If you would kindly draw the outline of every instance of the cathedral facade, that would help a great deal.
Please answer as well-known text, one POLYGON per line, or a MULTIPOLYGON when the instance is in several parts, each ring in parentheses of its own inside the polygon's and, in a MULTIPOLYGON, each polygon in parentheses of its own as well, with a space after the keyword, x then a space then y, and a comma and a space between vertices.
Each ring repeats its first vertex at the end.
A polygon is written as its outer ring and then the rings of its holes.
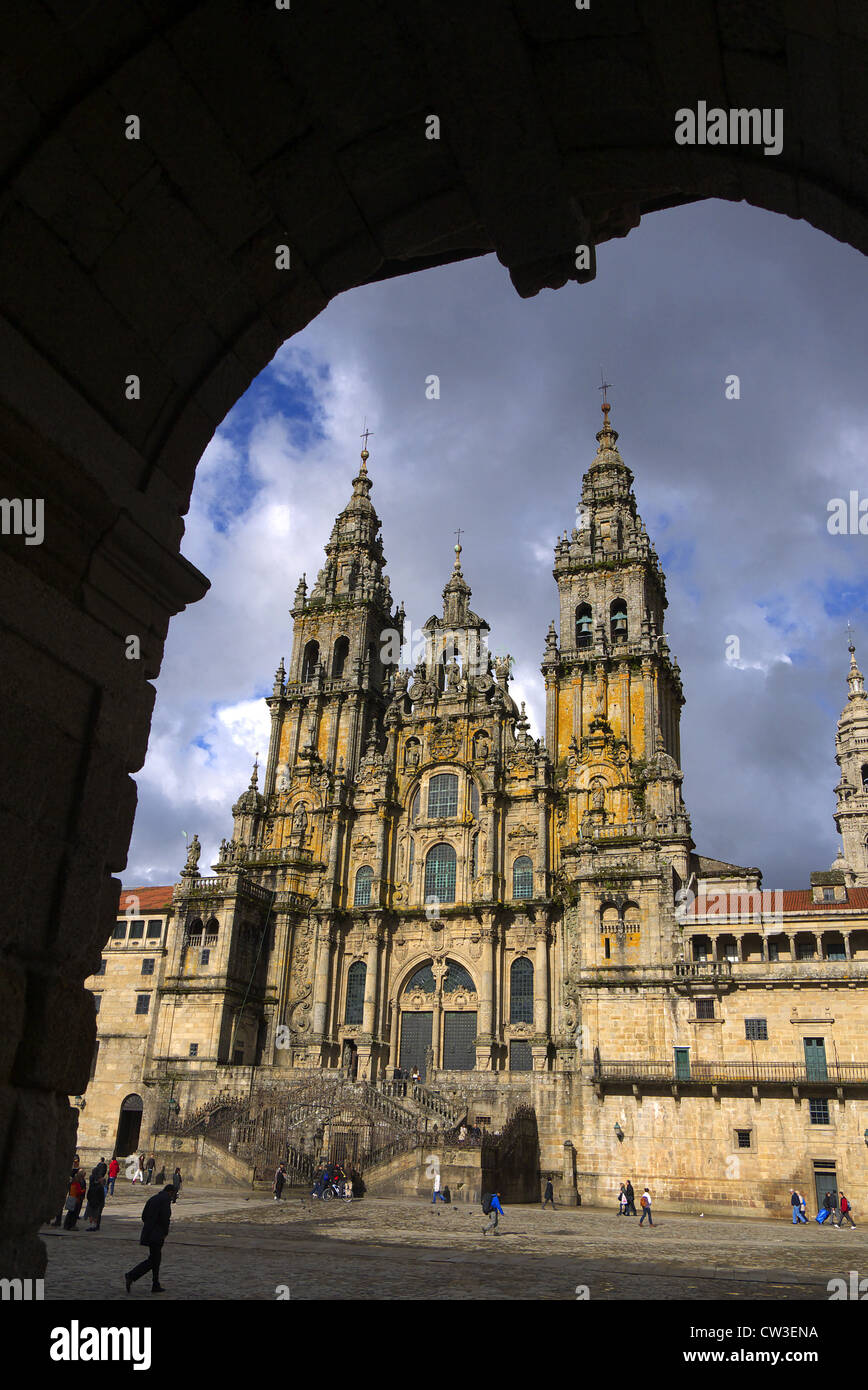
MULTIPOLYGON (((664 1201, 742 1210, 773 1207, 794 1186, 865 1183, 868 1168, 868 698, 851 648, 848 701, 837 730, 839 855, 830 871, 812 874, 810 889, 764 893, 760 872, 697 854, 682 794, 680 748, 681 674, 665 635, 666 585, 605 406, 596 454, 583 479, 579 525, 554 546, 559 615, 545 637, 542 667, 546 696, 545 738, 536 740, 510 694, 510 659, 491 657, 488 624, 472 610, 458 543, 439 613, 425 623, 425 653, 412 670, 399 667, 405 616, 392 600, 365 449, 349 501, 335 522, 315 584, 301 578, 294 597, 292 656, 274 674, 268 759, 232 808, 233 826, 210 876, 201 875, 194 838, 155 957, 146 1044, 139 1038, 127 1082, 117 1080, 124 1034, 103 1038, 80 1130, 82 1146, 111 1143, 122 1088, 142 1097, 144 1126, 153 1130, 171 1077, 172 1100, 193 1109, 241 1075, 281 1080, 322 1068, 376 1085, 412 1073, 474 1121, 498 1125, 522 1102, 536 1110, 542 1170, 560 1174, 562 1199, 606 1200, 624 1177, 650 1181, 664 1201)), ((104 977, 90 980, 94 992, 133 987, 114 967, 110 942, 104 977)))

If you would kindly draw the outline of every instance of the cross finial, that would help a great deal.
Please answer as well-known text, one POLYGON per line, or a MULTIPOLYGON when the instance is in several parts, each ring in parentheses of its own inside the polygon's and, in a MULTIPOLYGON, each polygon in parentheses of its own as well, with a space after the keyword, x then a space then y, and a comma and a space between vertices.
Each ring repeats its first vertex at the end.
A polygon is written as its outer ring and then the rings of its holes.
POLYGON ((600 389, 603 395, 603 400, 604 408, 607 403, 607 394, 608 390, 613 384, 605 381, 603 371, 601 367, 601 386, 597 389, 600 389))
POLYGON ((460 537, 462 533, 462 528, 458 528, 455 533, 457 538, 457 542, 454 548, 455 556, 454 567, 457 569, 460 565, 460 556, 462 549, 460 542, 460 537))
POLYGON ((848 647, 851 653, 855 651, 855 648, 853 640, 853 636, 854 630, 849 620, 848 621, 847 625, 848 647))
POLYGON ((361 437, 364 439, 364 446, 366 450, 367 448, 368 437, 374 433, 368 429, 366 423, 366 418, 365 416, 364 427, 361 437))

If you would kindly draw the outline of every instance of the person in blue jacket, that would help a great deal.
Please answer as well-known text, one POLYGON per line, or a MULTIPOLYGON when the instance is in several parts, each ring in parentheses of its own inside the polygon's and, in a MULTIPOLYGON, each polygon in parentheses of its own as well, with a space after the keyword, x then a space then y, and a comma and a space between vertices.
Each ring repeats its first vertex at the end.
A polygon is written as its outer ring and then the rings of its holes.
POLYGON ((483 1230, 483 1235, 492 1229, 496 1232, 498 1221, 498 1216, 503 1214, 503 1209, 499 1199, 501 1195, 497 1192, 491 1195, 489 1212, 490 1216, 489 1224, 483 1230))

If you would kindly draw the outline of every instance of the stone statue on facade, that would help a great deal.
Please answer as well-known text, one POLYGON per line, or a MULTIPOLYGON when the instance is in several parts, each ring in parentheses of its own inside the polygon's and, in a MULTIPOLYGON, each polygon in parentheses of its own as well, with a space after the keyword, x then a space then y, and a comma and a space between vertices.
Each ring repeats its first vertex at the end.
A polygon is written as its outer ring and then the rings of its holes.
POLYGON ((201 853, 201 845, 197 834, 194 835, 188 846, 186 860, 183 873, 193 875, 198 874, 198 863, 201 853))

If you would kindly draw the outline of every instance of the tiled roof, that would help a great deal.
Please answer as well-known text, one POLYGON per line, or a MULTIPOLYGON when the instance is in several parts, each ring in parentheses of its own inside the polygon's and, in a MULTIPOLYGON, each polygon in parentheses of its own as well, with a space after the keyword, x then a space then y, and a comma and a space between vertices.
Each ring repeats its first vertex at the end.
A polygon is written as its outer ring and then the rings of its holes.
POLYGON ((740 892, 711 892, 696 898, 690 906, 690 916, 746 916, 753 915, 774 916, 777 912, 792 913, 840 911, 844 910, 868 912, 868 887, 849 887, 846 902, 813 902, 811 889, 740 892))
POLYGON ((140 887, 122 890, 120 896, 118 912, 122 914, 140 912, 144 913, 162 911, 171 905, 173 890, 173 885, 162 887, 140 887))

